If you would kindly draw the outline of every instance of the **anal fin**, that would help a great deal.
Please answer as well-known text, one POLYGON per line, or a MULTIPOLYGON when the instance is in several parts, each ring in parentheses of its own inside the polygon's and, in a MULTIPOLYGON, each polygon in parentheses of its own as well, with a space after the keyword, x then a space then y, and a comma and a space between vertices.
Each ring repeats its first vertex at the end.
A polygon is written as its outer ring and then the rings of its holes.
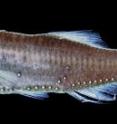
POLYGON ((117 101, 117 96, 116 98, 117 94, 117 82, 113 82, 113 83, 104 84, 99 86, 96 86, 88 88, 83 89, 76 91, 75 91, 68 93, 70 95, 74 97, 83 102, 87 102, 100 103, 105 103, 115 101, 117 101))
POLYGON ((28 91, 18 90, 17 93, 22 95, 28 97, 35 99, 41 100, 45 99, 49 97, 47 93, 43 92, 37 92, 39 91, 34 92, 28 91))

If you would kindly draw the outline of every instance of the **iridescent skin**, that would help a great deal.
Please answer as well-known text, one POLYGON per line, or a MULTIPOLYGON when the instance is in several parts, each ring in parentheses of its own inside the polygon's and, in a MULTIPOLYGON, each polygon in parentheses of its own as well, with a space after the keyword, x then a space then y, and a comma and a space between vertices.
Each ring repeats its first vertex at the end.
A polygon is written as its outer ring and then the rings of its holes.
MULTIPOLYGON (((0 70, 6 71, 10 73, 12 72, 13 76, 16 78, 15 81, 8 81, 9 87, 7 88, 12 89, 25 88, 28 90, 35 90, 53 92, 61 92, 70 91, 76 89, 76 90, 82 88, 109 82, 116 81, 117 79, 117 51, 113 50, 93 47, 88 45, 76 42, 65 39, 61 39, 58 37, 50 36, 42 34, 43 35, 28 35, 24 34, 1 31, 0 34, 0 70)), ((1 82, 1 88, 3 84, 4 89, 5 87, 4 82, 1 82)))

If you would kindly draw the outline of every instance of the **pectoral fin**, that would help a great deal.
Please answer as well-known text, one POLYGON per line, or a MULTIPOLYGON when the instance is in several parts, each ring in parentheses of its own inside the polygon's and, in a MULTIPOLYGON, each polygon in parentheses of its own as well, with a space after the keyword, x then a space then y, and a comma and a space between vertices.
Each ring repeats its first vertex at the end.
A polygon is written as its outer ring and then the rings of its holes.
POLYGON ((4 70, 0 70, 0 85, 4 87, 10 87, 10 86, 15 84, 17 80, 17 75, 15 73, 8 71, 4 70))

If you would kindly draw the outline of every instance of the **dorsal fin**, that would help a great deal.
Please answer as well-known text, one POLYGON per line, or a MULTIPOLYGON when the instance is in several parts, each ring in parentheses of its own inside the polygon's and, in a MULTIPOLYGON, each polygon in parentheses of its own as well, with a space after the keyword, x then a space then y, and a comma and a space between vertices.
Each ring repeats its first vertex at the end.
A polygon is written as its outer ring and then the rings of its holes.
POLYGON ((86 44, 96 47, 107 47, 106 43, 102 40, 99 34, 100 33, 96 33, 90 30, 85 30, 81 31, 68 31, 56 32, 52 32, 45 34, 51 36, 56 36, 60 38, 61 39, 68 39, 76 42, 80 42, 86 44))

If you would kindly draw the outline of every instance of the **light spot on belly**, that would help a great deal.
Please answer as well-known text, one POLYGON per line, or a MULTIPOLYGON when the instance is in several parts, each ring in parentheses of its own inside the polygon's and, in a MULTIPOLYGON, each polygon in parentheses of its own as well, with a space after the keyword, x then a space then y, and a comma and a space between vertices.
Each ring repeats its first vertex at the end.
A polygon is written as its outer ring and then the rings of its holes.
POLYGON ((99 82, 102 83, 102 79, 100 79, 99 82))
POLYGON ((70 70, 70 66, 68 65, 66 66, 65 67, 66 70, 70 70))
POLYGON ((89 84, 93 83, 91 82, 93 81, 89 81, 89 84))
POLYGON ((9 93, 15 90, 13 89, 15 88, 11 88, 1 87, 0 90, 1 93, 9 93))
POLYGON ((98 83, 97 82, 97 80, 94 80, 94 84, 98 83))
POLYGON ((111 81, 114 81, 114 78, 112 76, 111 81))
POLYGON ((17 75, 17 77, 21 77, 22 76, 21 72, 18 72, 17 75))
POLYGON ((86 81, 83 81, 83 85, 86 85, 86 81))
POLYGON ((72 87, 76 86, 74 85, 76 84, 72 84, 72 87))
POLYGON ((68 78, 65 76, 62 78, 65 80, 68 78))
POLYGON ((0 88, 0 92, 4 92, 6 90, 4 88, 0 88))
POLYGON ((48 86, 49 91, 51 88, 52 90, 52 86, 48 86))
POLYGON ((40 88, 38 86, 34 86, 34 89, 37 90, 40 88))
POLYGON ((45 86, 40 87, 43 89, 45 89, 45 86))
POLYGON ((109 81, 108 77, 107 79, 106 77, 105 81, 109 81))
POLYGON ((61 80, 58 80, 57 83, 60 84, 61 82, 61 80))
POLYGON ((80 82, 77 82, 78 85, 80 85, 80 82))
POLYGON ((58 90, 58 87, 56 87, 55 90, 58 90))
POLYGON ((32 89, 29 87, 27 87, 26 90, 30 91, 32 89))

